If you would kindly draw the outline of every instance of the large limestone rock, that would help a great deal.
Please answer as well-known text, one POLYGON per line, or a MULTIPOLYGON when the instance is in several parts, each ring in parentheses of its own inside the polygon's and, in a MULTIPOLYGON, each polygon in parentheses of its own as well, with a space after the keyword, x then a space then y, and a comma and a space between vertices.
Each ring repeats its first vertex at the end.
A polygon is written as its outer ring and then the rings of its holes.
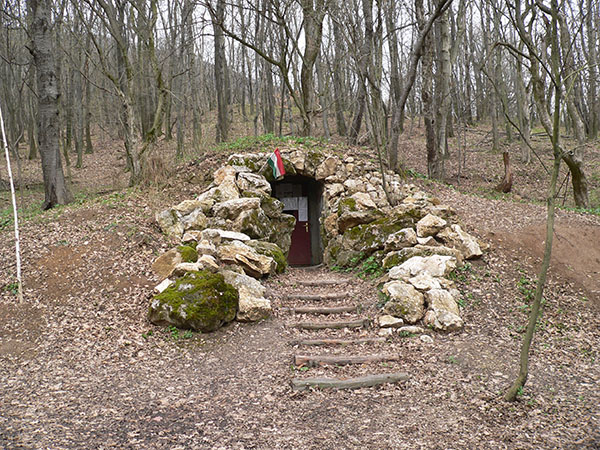
POLYGON ((268 218, 273 219, 278 219, 282 214, 284 206, 282 202, 275 198, 268 196, 264 195, 259 198, 261 199, 260 206, 268 218))
POLYGON ((156 325, 171 325, 184 329, 191 329, 196 331, 207 332, 215 331, 224 324, 231 321, 235 318, 238 306, 238 293, 236 289, 225 281, 223 275, 202 271, 188 273, 162 292, 154 297, 149 307, 149 320, 156 325))
POLYGON ((163 279, 171 276, 176 266, 182 263, 197 263, 198 257, 197 251, 193 247, 185 245, 181 245, 166 252, 158 257, 154 262, 152 266, 153 272, 163 279))
POLYGON ((383 216, 382 212, 376 209, 376 205, 367 197, 373 207, 365 207, 366 199, 359 197, 359 201, 353 195, 352 197, 341 199, 338 204, 338 213, 337 225, 340 233, 344 233, 350 228, 363 224, 368 224, 383 216))
POLYGON ((384 268, 389 269, 395 266, 397 266, 412 258, 417 256, 424 257, 428 257, 433 255, 450 256, 454 257, 459 265, 462 263, 462 255, 458 250, 442 246, 425 246, 419 244, 413 247, 407 247, 397 251, 389 252, 384 258, 382 263, 384 268))
POLYGON ((389 295, 390 299, 385 305, 383 309, 384 312, 395 317, 399 317, 408 323, 413 324, 420 320, 423 316, 425 308, 424 296, 411 285, 400 281, 392 281, 384 284, 383 291, 385 294, 389 295))
POLYGON ((340 160, 334 156, 329 156, 318 166, 315 172, 315 178, 318 180, 323 180, 332 175, 336 173, 340 164, 340 160))
POLYGON ((425 315, 423 323, 437 331, 457 331, 463 328, 464 322, 460 316, 444 310, 429 310, 425 315))
POLYGON ((442 289, 433 289, 428 291, 425 295, 428 306, 428 310, 424 319, 424 323, 436 330, 441 331, 455 331, 463 328, 463 321, 460 316, 459 308, 454 295, 449 291, 442 289))
POLYGON ((450 272, 456 268, 456 258, 452 256, 433 255, 428 257, 416 256, 411 258, 400 265, 392 268, 389 273, 389 277, 392 279, 407 279, 415 276, 423 272, 427 273, 433 277, 446 277, 450 272))
POLYGON ((260 254, 273 258, 276 263, 276 273, 283 273, 288 266, 287 259, 284 254, 281 248, 276 244, 270 242, 264 241, 255 240, 251 240, 245 243, 251 247, 260 254))
POLYGON ((447 227, 438 233, 437 236, 439 238, 445 243, 460 251, 465 259, 470 259, 479 257, 482 255, 482 251, 477 241, 474 237, 462 230, 462 229, 458 224, 454 224, 449 227, 447 227))
POLYGON ((377 208, 377 206, 369 194, 361 192, 356 192, 358 193, 353 194, 350 198, 354 200, 357 209, 362 210, 368 210, 377 208))
POLYGON ((239 306, 236 319, 241 322, 255 322, 269 317, 272 312, 271 304, 269 300, 264 297, 265 289, 260 282, 246 275, 227 270, 222 271, 225 282, 233 286, 237 289, 239 296, 239 306))
POLYGON ((424 238, 430 236, 434 236, 447 225, 447 222, 443 219, 439 217, 432 214, 428 214, 418 221, 416 229, 418 237, 424 238))
POLYGON ((452 313, 458 316, 460 314, 458 305, 453 296, 449 291, 439 288, 441 289, 432 289, 426 292, 425 296, 427 304, 429 309, 439 311, 444 310, 452 313))
POLYGON ((296 224, 296 220, 293 215, 285 214, 281 214, 278 218, 272 219, 272 230, 271 234, 268 238, 269 241, 277 244, 287 258, 291 244, 291 236, 296 224))
POLYGON ((421 272, 416 276, 408 279, 408 282, 415 287, 418 291, 429 291, 435 289, 441 290, 442 286, 438 278, 432 277, 429 273, 425 272, 421 272))
POLYGON ((230 264, 236 264, 243 268, 246 274, 256 278, 261 278, 264 276, 274 274, 276 269, 276 263, 274 259, 259 253, 251 247, 239 241, 234 241, 225 245, 221 245, 218 249, 218 257, 223 263, 230 264))
POLYGON ((190 230, 201 230, 206 227, 207 219, 202 209, 202 203, 196 200, 185 200, 177 205, 156 214, 155 218, 159 226, 164 233, 180 240, 185 231, 190 230))
POLYGON ((225 219, 235 220, 244 212, 255 210, 260 208, 260 199, 255 197, 248 198, 240 198, 218 203, 213 206, 213 216, 225 219))
POLYGON ((346 229, 339 239, 334 239, 328 243, 324 256, 327 263, 333 262, 341 266, 347 266, 352 261, 364 259, 376 251, 383 250, 387 239, 392 234, 406 228, 413 228, 417 220, 427 214, 419 205, 399 205, 385 214, 385 216, 368 223, 362 224, 346 229))
POLYGON ((249 236, 243 233, 220 229, 208 228, 203 230, 201 234, 201 240, 209 240, 218 246, 221 242, 242 241, 246 241, 251 240, 249 236))
POLYGON ((398 318, 388 314, 378 317, 378 323, 380 328, 398 328, 402 326, 403 326, 404 322, 401 318, 398 318))
POLYGON ((152 271, 156 274, 162 279, 167 278, 172 272, 175 267, 182 262, 182 258, 180 253, 175 249, 171 249, 161 255, 156 259, 152 265, 152 271))
POLYGON ((242 211, 235 221, 234 221, 232 226, 234 230, 244 233, 254 239, 258 239, 269 238, 273 233, 274 227, 271 221, 262 209, 258 208, 256 209, 250 209, 242 211))
POLYGON ((236 178, 237 170, 233 167, 225 165, 219 168, 213 174, 213 180, 214 184, 219 185, 225 181, 236 178))
POLYGON ((414 229, 410 228, 405 228, 389 235, 386 240, 384 249, 387 252, 399 250, 407 247, 411 247, 417 244, 417 237, 414 229))
POLYGON ((156 213, 155 218, 158 225, 162 232, 169 236, 179 239, 183 235, 184 231, 184 227, 177 216, 169 209, 156 213))
POLYGON ((243 191, 255 192, 261 195, 271 196, 271 186, 264 177, 254 173, 248 172, 243 172, 238 174, 237 181, 237 185, 240 191, 245 192, 243 191))

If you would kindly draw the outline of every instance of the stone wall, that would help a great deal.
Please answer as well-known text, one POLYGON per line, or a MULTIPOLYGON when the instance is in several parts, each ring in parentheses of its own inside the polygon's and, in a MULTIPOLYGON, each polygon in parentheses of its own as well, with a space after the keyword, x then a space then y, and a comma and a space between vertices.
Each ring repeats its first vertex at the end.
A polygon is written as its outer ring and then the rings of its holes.
MULTIPOLYGON (((384 192, 382 176, 373 163, 311 149, 281 150, 286 175, 304 175, 324 183, 320 224, 324 250, 324 262, 330 266, 353 267, 370 256, 390 271, 382 292, 389 297, 385 312, 410 324, 421 322, 437 330, 454 330, 462 327, 457 300, 458 294, 447 274, 464 260, 481 256, 481 250, 477 241, 463 230, 453 209, 444 205, 413 185, 403 184, 397 174, 390 172, 385 173, 391 205, 384 192)), ((225 273, 225 282, 234 285, 240 294, 237 320, 257 320, 268 316, 270 306, 253 280, 284 270, 295 223, 294 217, 283 213, 283 204, 271 196, 272 173, 265 164, 269 153, 231 155, 226 166, 215 171, 212 184, 195 199, 185 201, 157 214, 156 219, 162 231, 197 251, 196 261, 185 261, 177 247, 158 258, 154 270, 166 279, 160 286, 160 290, 175 289, 177 278, 193 272, 225 273)), ((160 309, 162 322, 168 315, 163 311, 174 307, 154 302, 151 311, 160 309)))

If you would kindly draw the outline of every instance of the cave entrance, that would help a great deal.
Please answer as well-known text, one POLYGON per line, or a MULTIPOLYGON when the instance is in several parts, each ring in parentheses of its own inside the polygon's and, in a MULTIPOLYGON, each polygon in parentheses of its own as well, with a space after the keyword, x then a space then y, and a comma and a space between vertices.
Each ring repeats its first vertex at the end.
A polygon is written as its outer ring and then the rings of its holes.
POLYGON ((312 178, 298 175, 292 175, 271 183, 273 196, 284 204, 284 212, 296 217, 296 224, 291 237, 291 244, 288 256, 288 263, 293 266, 301 266, 316 265, 322 263, 323 251, 320 230, 320 216, 321 212, 323 187, 321 183, 312 178))

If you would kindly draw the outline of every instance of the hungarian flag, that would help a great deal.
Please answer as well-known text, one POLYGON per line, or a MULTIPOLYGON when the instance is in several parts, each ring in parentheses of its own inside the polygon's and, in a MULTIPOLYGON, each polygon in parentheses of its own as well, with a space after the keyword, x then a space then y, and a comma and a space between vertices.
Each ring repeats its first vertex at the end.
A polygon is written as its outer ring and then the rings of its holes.
POLYGON ((276 148, 272 155, 271 155, 267 161, 268 165, 270 166, 273 171, 273 175, 275 179, 279 179, 285 175, 285 170, 283 164, 282 158, 278 148, 276 148))

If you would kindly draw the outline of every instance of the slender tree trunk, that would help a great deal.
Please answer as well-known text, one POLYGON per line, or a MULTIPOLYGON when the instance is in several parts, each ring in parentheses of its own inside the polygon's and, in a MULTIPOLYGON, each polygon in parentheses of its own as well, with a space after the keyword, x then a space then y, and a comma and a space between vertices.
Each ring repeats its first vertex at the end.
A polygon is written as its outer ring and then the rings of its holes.
MULTIPOLYGON (((516 55, 516 93, 517 109, 521 135, 521 159, 525 164, 529 164, 531 161, 531 144, 530 140, 531 130, 531 126, 529 104, 529 99, 530 95, 525 85, 523 77, 522 59, 522 55, 516 55)), ((523 44, 520 45, 520 50, 523 51, 523 44)))
POLYGON ((28 159, 31 160, 35 159, 38 153, 38 145, 37 137, 38 133, 37 124, 37 103, 35 99, 36 97, 36 69, 33 60, 29 68, 29 81, 30 91, 28 97, 28 139, 29 148, 28 159))
MULTIPOLYGON (((430 32, 425 38, 423 42, 422 53, 422 78, 421 95, 423 106, 423 116, 425 128, 427 157, 428 175, 433 178, 438 176, 439 165, 435 129, 434 95, 433 88, 433 38, 430 32)), ((422 2, 419 2, 421 7, 417 12, 418 20, 423 27, 423 19, 424 13, 422 7, 422 2)))
POLYGON ((345 51, 343 38, 341 35, 341 27, 336 25, 332 25, 333 30, 335 51, 334 55, 333 68, 329 68, 333 75, 334 95, 334 106, 335 110, 337 134, 341 136, 347 136, 347 130, 346 121, 344 116, 345 106, 344 98, 345 98, 343 75, 344 73, 342 69, 343 65, 343 56, 345 51))
MULTIPOLYGON (((547 221, 544 253, 530 314, 528 325, 523 341, 520 358, 520 372, 505 396, 506 401, 514 401, 526 383, 528 376, 529 353, 541 307, 542 298, 551 256, 554 231, 554 216, 556 189, 561 160, 560 135, 561 81, 558 50, 559 45, 558 38, 557 1, 552 0, 553 19, 552 24, 552 71, 555 84, 554 89, 554 113, 551 138, 553 148, 554 160, 547 200, 547 221)), ((520 14, 519 9, 517 6, 517 14, 520 14)))
MULTIPOLYGON (((388 43, 390 58, 390 88, 391 94, 390 105, 396 104, 400 99, 402 88, 402 79, 400 70, 399 55, 399 49, 397 33, 395 27, 396 14, 395 9, 396 5, 394 1, 383 3, 386 5, 385 18, 388 37, 388 43)), ((401 134, 404 132, 404 111, 399 112, 396 108, 392 108, 392 124, 395 120, 394 114, 402 114, 398 120, 399 124, 399 130, 401 134)), ((397 152, 389 152, 390 164, 391 167, 396 167, 398 163, 398 156, 397 152)))
POLYGON ((73 199, 66 184, 62 167, 59 146, 59 124, 58 115, 59 87, 56 75, 55 60, 56 51, 53 47, 52 27, 50 20, 51 15, 49 2, 41 0, 29 0, 28 4, 33 14, 32 31, 32 52, 36 68, 38 100, 38 139, 42 163, 42 167, 45 191, 45 198, 42 208, 48 209, 60 204, 66 204, 73 199))
POLYGON ((588 137, 593 140, 597 138, 600 127, 600 99, 598 99, 597 87, 598 61, 597 49, 598 39, 598 31, 594 24, 594 17, 597 12, 597 7, 594 0, 586 0, 586 25, 588 49, 587 55, 588 57, 588 64, 589 78, 588 82, 589 92, 589 126, 588 137))
POLYGON ((447 120, 450 107, 450 81, 451 73, 449 24, 448 19, 448 13, 446 12, 440 17, 439 26, 440 52, 438 66, 439 68, 436 80, 436 98, 434 102, 436 119, 435 133, 435 157, 428 159, 429 176, 435 179, 444 179, 445 175, 444 165, 448 150, 447 145, 447 120))
POLYGON ((214 18, 213 19, 214 41, 215 60, 214 69, 215 83, 217 99, 217 106, 218 110, 216 130, 216 142, 224 142, 228 140, 230 124, 229 109, 228 100, 230 95, 228 91, 227 74, 227 65, 224 46, 224 38, 221 26, 224 20, 225 0, 218 0, 214 18))
POLYGON ((300 77, 300 82, 302 97, 302 118, 303 122, 302 133, 303 136, 310 136, 312 132, 312 118, 315 113, 315 98, 313 78, 313 74, 314 66, 320 50, 322 35, 323 21, 326 11, 324 3, 325 0, 300 0, 303 13, 304 25, 305 47, 302 62, 300 77))
POLYGON ((325 80, 324 81, 325 76, 323 72, 323 64, 320 58, 318 57, 315 65, 317 74, 318 88, 318 97, 320 100, 320 108, 322 111, 322 120, 323 132, 326 139, 330 139, 331 133, 329 127, 329 113, 328 115, 329 108, 327 104, 327 96, 325 80))
POLYGON ((89 66, 89 56, 91 46, 89 33, 86 39, 85 55, 84 56, 85 90, 84 113, 85 143, 85 154, 93 154, 93 147, 91 135, 91 121, 92 117, 91 110, 91 83, 89 79, 90 75, 89 66))
POLYGON ((275 129, 275 101, 273 75, 269 63, 265 61, 262 62, 263 70, 263 75, 264 83, 262 91, 263 94, 262 111, 263 128, 265 133, 274 133, 275 129))

